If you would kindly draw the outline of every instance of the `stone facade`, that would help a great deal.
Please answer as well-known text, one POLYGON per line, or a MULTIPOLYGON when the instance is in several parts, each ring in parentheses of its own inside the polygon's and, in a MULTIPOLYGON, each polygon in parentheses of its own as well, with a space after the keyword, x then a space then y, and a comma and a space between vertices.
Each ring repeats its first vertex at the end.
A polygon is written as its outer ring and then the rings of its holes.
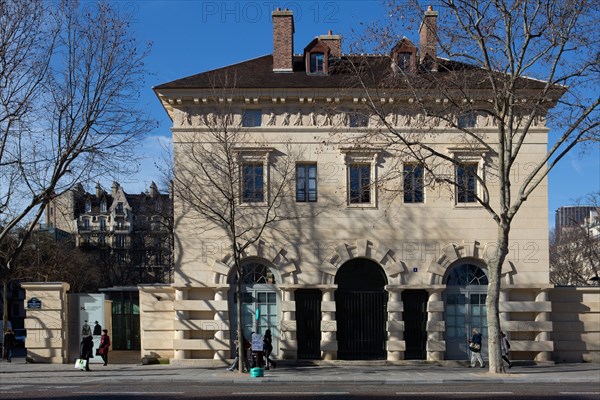
MULTIPOLYGON (((214 102, 227 105, 231 125, 240 126, 248 109, 261 113, 260 123, 246 129, 252 139, 240 145, 265 151, 263 167, 265 188, 273 174, 272 154, 285 152, 288 146, 299 152, 298 166, 309 165, 316 174, 315 202, 298 200, 299 175, 285 204, 290 210, 315 212, 313 218, 282 221, 243 254, 245 262, 260 277, 243 287, 247 294, 245 331, 270 329, 274 332, 275 356, 279 358, 430 360, 466 359, 466 340, 472 326, 485 329, 486 261, 495 254, 497 228, 486 210, 473 202, 460 200, 453 187, 430 184, 413 199, 391 194, 403 179, 388 179, 399 165, 412 165, 410 159, 398 160, 385 149, 385 143, 364 140, 365 133, 382 128, 383 121, 370 117, 357 122, 354 117, 367 100, 360 90, 340 90, 341 81, 329 70, 337 62, 323 40, 332 34, 316 38, 304 51, 303 56, 294 65, 302 65, 304 70, 272 75, 285 67, 279 61, 293 54, 281 55, 278 20, 285 11, 273 12, 275 54, 158 86, 154 89, 172 120, 176 163, 188 163, 183 150, 190 137, 207 133, 215 122, 214 102), (241 78, 234 93, 217 97, 208 83, 215 74, 232 72, 238 67, 241 78), (375 183, 362 187, 355 177, 375 183), (352 326, 372 324, 364 331, 352 326), (320 64, 319 52, 329 61, 320 64), (366 333, 364 338, 352 337, 366 333)), ((223 360, 230 356, 235 321, 231 247, 221 230, 198 231, 198 216, 176 197, 175 204, 176 267, 173 286, 140 286, 143 351, 180 361, 203 359, 223 360)), ((554 350, 548 263, 547 184, 545 180, 513 221, 511 251, 502 273, 501 318, 515 359, 550 361, 554 350)), ((428 144, 473 167, 495 196, 494 158, 484 149, 461 142, 458 132, 459 114, 434 117, 421 113, 409 91, 398 91, 376 98, 379 103, 391 106, 384 122, 405 134, 427 129, 428 144)), ((514 173, 524 173, 519 167, 540 161, 546 153, 548 131, 543 117, 536 119, 514 173)), ((490 140, 496 121, 484 113, 473 113, 471 127, 490 140)), ((435 46, 429 33, 424 33, 429 56, 435 57, 435 46)), ((458 173, 452 162, 436 166, 452 176, 458 173)), ((475 109, 486 104, 486 94, 471 99, 475 109)), ((416 65, 417 50, 413 48, 406 65, 416 65)), ((443 107, 444 99, 432 97, 426 100, 443 107)), ((425 18, 436 18, 435 12, 429 10, 425 18)))
POLYGON ((48 229, 59 229, 73 235, 79 247, 95 253, 103 265, 101 283, 105 286, 123 286, 144 283, 168 283, 172 281, 172 202, 170 194, 159 193, 156 183, 152 182, 147 192, 138 194, 127 194, 118 183, 114 182, 110 191, 106 191, 98 184, 94 193, 86 192, 81 184, 53 199, 46 207, 45 224, 48 229), (111 275, 105 271, 120 271, 111 275))

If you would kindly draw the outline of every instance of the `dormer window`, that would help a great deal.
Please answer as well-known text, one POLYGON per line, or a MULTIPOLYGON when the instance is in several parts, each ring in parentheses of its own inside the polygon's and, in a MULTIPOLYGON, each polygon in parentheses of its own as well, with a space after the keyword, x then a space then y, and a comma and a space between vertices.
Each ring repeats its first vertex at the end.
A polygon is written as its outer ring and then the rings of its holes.
POLYGON ((101 212, 105 213, 106 211, 107 213, 107 205, 106 200, 102 200, 100 204, 100 208, 101 212))
POLYGON ((392 69, 396 72, 408 73, 416 71, 417 67, 417 49, 407 38, 403 38, 393 47, 390 53, 392 61, 392 69))
POLYGON ((324 41, 317 37, 310 42, 304 50, 304 56, 306 72, 309 75, 324 75, 329 74, 329 60, 331 53, 331 49, 324 41))
POLYGON ((320 52, 310 53, 310 73, 323 73, 325 72, 324 53, 320 52))
POLYGON ((87 213, 91 212, 92 207, 91 206, 91 202, 88 198, 85 203, 85 212, 87 213))

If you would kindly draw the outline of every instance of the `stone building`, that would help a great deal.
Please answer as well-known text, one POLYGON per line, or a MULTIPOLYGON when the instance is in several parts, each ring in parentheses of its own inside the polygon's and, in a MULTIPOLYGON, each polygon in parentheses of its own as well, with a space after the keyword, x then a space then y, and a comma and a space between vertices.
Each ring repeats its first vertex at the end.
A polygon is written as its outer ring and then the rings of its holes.
POLYGON ((95 193, 88 193, 80 183, 73 189, 55 198, 47 205, 45 215, 45 224, 47 228, 56 228, 74 235, 78 246, 96 253, 103 265, 101 283, 102 287, 135 285, 142 283, 169 283, 172 279, 172 216, 172 207, 170 194, 161 194, 153 181, 147 192, 138 194, 129 194, 115 181, 109 193, 97 184, 95 193))
MULTIPOLYGON (((378 101, 391 107, 386 122, 404 133, 428 124, 432 144, 460 162, 447 170, 460 183, 457 188, 426 183, 427 172, 408 158, 395 164, 381 143, 358 140, 362 133, 380 129, 382 122, 363 113, 365 96, 359 87, 348 87, 352 55, 342 54, 341 36, 329 32, 309 42, 301 55, 293 53, 294 18, 291 11, 273 11, 274 53, 159 85, 153 89, 173 122, 172 128, 176 165, 188 162, 183 150, 187 138, 210 131, 214 102, 228 106, 232 124, 243 127, 252 139, 239 145, 241 206, 260 207, 274 174, 272 159, 288 145, 300 152, 287 206, 300 211, 319 209, 318 215, 311 219, 282 221, 275 229, 267 229, 259 242, 244 254, 244 332, 271 330, 274 335, 274 357, 287 359, 450 360, 467 358, 466 340, 472 327, 479 327, 487 337, 486 294, 488 281, 486 259, 494 254, 497 229, 486 210, 475 202, 474 195, 480 189, 475 174, 493 190, 492 156, 483 149, 460 143, 456 128, 420 113, 410 91, 397 89, 378 96, 378 101), (235 86, 216 91, 225 76, 236 77, 235 86), (388 199, 386 193, 391 185, 400 185, 403 194, 388 199), (385 180, 395 168, 400 168, 399 180, 385 180)), ((229 358, 235 329, 234 280, 231 247, 219 229, 198 231, 198 217, 175 196, 175 275, 173 285, 140 286, 142 354, 156 354, 176 361, 229 358)), ((510 339, 513 358, 541 361, 550 360, 553 349, 548 258, 547 187, 545 180, 514 221, 511 232, 514 243, 503 274, 500 306, 502 327, 510 339)), ((428 10, 420 34, 420 49, 404 38, 387 54, 360 58, 374 71, 386 74, 413 72, 425 67, 434 73, 454 68, 458 64, 436 57, 435 35, 437 12, 428 10)), ((546 152, 548 130, 543 119, 537 120, 521 162, 539 162, 546 152)), ((494 122, 485 112, 451 117, 483 133, 494 131, 494 122)), ((485 103, 486 93, 481 90, 472 101, 485 103)), ((444 100, 433 94, 426 100, 443 104, 444 100)), ((527 86, 535 91, 536 81, 527 86)))

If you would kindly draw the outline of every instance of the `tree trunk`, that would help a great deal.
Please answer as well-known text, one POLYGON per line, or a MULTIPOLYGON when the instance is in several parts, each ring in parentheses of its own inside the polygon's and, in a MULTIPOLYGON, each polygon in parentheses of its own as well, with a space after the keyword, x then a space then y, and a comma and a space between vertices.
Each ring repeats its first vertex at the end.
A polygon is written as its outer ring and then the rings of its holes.
POLYGON ((486 304, 488 324, 488 339, 489 373, 504 373, 505 371, 501 354, 500 335, 501 328, 499 314, 499 303, 501 284, 501 270, 509 250, 509 224, 500 223, 498 226, 497 247, 496 257, 488 261, 489 280, 486 304))
POLYGON ((233 244, 234 260, 237 279, 235 295, 237 299, 237 336, 238 344, 237 348, 238 354, 238 370, 241 375, 245 365, 244 352, 245 354, 244 344, 245 340, 243 333, 242 316, 243 306, 242 302, 243 298, 242 293, 242 273, 240 256, 234 239, 233 244))

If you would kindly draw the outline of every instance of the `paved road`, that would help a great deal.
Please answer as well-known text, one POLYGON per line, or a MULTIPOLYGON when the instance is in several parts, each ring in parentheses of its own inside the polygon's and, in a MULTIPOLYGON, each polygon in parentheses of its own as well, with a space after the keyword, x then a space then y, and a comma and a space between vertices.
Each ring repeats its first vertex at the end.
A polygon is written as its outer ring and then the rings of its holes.
POLYGON ((36 384, 21 385, 17 384, 1 385, 0 398, 20 400, 31 399, 75 399, 96 400, 121 399, 125 400, 136 399, 189 399, 193 398, 212 399, 286 399, 286 400, 315 398, 326 399, 438 399, 484 399, 488 400, 501 399, 522 400, 543 399, 569 399, 596 400, 600 398, 600 389, 594 384, 519 384, 515 385, 499 384, 492 385, 476 383, 441 385, 371 385, 348 383, 313 384, 307 383, 300 385, 273 383, 262 383, 256 380, 254 384, 242 383, 234 385, 216 385, 192 383, 181 383, 169 385, 158 383, 107 383, 58 385, 36 384))
POLYGON ((0 362, 0 399, 45 399, 49 398, 98 400, 109 399, 181 399, 190 398, 245 399, 283 398, 287 400, 312 398, 349 399, 446 398, 525 399, 560 399, 568 398, 600 400, 600 364, 517 365, 503 375, 488 374, 486 369, 473 369, 422 363, 411 365, 392 365, 387 363, 322 362, 312 365, 280 362, 277 369, 266 372, 263 378, 253 378, 246 374, 226 371, 224 363, 217 366, 120 364, 104 367, 100 364, 93 364, 91 372, 78 371, 70 364, 26 364, 23 359, 15 359, 13 363, 0 362))

